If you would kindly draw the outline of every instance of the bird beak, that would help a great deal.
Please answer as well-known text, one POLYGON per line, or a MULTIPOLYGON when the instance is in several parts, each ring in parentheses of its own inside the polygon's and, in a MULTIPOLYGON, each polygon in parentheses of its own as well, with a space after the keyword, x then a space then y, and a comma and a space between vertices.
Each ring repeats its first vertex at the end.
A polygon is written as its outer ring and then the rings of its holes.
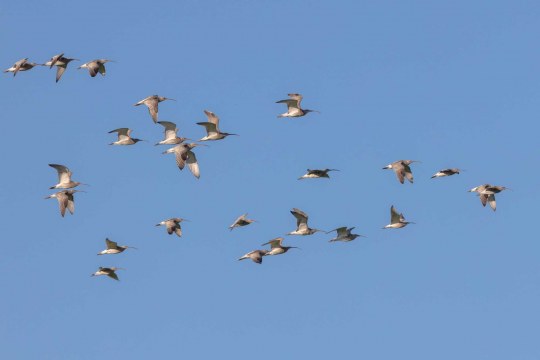
POLYGON ((160 226, 162 224, 157 223, 159 224, 154 225, 156 226, 160 226))

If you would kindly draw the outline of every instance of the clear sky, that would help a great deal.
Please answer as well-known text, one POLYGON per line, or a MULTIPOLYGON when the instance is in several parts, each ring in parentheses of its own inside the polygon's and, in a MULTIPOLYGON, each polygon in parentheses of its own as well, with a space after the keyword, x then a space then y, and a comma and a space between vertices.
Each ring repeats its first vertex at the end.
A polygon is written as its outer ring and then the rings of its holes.
POLYGON ((1 74, 3 175, 0 179, 1 233, 0 359, 11 359, 329 359, 530 360, 539 358, 540 244, 535 232, 538 176, 540 5, 537 1, 131 1, 53 2, 28 0, 0 4, 0 62, 5 70, 22 57, 41 64, 60 52, 82 61, 71 63, 60 82, 55 84, 55 71, 42 66, 16 75, 1 74), (132 104, 154 93, 178 99, 160 104, 160 119, 176 122, 183 137, 202 138, 205 108, 220 116, 222 131, 240 134, 195 150, 201 169, 200 181, 175 166, 174 156, 160 154, 168 148, 153 146, 162 136, 162 127, 153 123, 146 109, 132 104), (356 226, 355 232, 368 236, 349 243, 327 243, 333 235, 287 236, 284 242, 302 249, 264 259, 262 265, 236 259, 269 240, 295 229, 294 206, 309 214, 312 227, 328 230, 341 226, 356 226), (73 171, 73 179, 90 184, 76 195, 76 215, 60 217, 56 200, 44 200, 58 178, 49 163, 65 164, 73 171), (277 119, 286 106, 274 103, 292 92, 304 94, 303 107, 321 111, 299 119, 277 119), (512 189, 497 195, 497 212, 482 207, 477 197, 466 190, 484 183, 507 186, 512 189), (414 159, 415 184, 399 184, 393 172, 381 168, 397 159, 414 159), (133 128, 133 136, 148 140, 129 147, 108 146, 116 137, 106 132, 121 127, 133 128), (105 77, 90 78, 86 70, 76 70, 83 62, 98 58, 112 59, 105 77), (171 217, 187 217, 182 238, 171 236, 154 224, 171 217), (414 224, 400 230, 384 230, 392 203, 414 224), (97 256, 106 238, 139 248, 119 255, 97 256), (307 168, 339 168, 328 179, 297 181, 307 168), (258 223, 229 232, 227 226, 245 211, 258 223), (120 281, 90 275, 100 266, 118 266, 120 281), (449 166, 465 169, 459 176, 430 180, 432 173, 449 166))

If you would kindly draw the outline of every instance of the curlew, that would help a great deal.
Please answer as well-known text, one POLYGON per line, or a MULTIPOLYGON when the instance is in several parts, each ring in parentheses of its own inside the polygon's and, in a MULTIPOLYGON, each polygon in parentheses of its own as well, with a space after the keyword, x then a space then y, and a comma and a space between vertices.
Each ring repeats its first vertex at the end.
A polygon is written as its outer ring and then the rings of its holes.
POLYGON ((488 202, 493 211, 496 211, 496 203, 495 194, 509 188, 502 186, 496 186, 488 184, 485 184, 478 186, 467 191, 472 192, 477 192, 481 202, 484 208, 488 202))
POLYGON ((98 255, 113 254, 117 254, 121 253, 127 249, 129 248, 133 249, 137 248, 123 245, 119 246, 116 242, 110 240, 110 239, 106 238, 105 240, 106 244, 106 249, 97 254, 98 255))
POLYGON ((434 174, 431 178, 443 177, 450 176, 457 174, 461 174, 460 173, 461 170, 457 168, 448 168, 450 169, 445 169, 441 170, 434 174))
POLYGON ((161 125, 165 128, 164 131, 164 139, 154 145, 171 145, 180 144, 187 140, 192 140, 187 138, 177 136, 178 129, 175 123, 167 121, 158 121, 157 123, 161 125))
POLYGON ((63 189, 67 189, 75 187, 79 185, 88 185, 83 183, 74 181, 71 180, 72 173, 66 166, 57 164, 49 164, 49 166, 55 168, 58 174, 59 182, 55 185, 50 187, 50 189, 57 189, 59 188, 63 189))
POLYGON ((262 246, 266 245, 270 245, 271 246, 271 250, 266 253, 265 252, 265 256, 277 255, 285 253, 290 249, 292 248, 296 248, 298 247, 286 246, 282 246, 282 242, 284 239, 283 237, 279 237, 271 240, 263 244, 262 245, 262 246))
POLYGON ((219 118, 212 112, 207 110, 203 110, 209 120, 206 122, 198 122, 197 124, 205 127, 207 135, 198 141, 211 141, 223 139, 230 135, 238 135, 236 134, 221 132, 219 129, 219 118))
POLYGON ((109 144, 110 145, 131 145, 135 144, 140 141, 144 141, 145 140, 130 137, 132 130, 128 128, 117 128, 119 129, 112 130, 108 132, 109 134, 113 133, 117 133, 118 139, 118 140, 109 144))
POLYGON ((176 233, 177 236, 180 237, 182 236, 182 231, 180 223, 183 221, 187 221, 186 219, 178 218, 172 218, 165 220, 155 225, 156 226, 166 226, 166 229, 169 235, 176 233))
POLYGON ((258 264, 262 264, 262 257, 267 255, 270 252, 267 250, 255 250, 243 255, 240 259, 239 257, 238 261, 246 259, 250 259, 254 262, 258 264))
POLYGON ((77 68, 80 69, 88 69, 89 73, 91 77, 95 77, 96 76, 98 72, 103 76, 105 76, 106 72, 105 66, 104 64, 108 62, 113 62, 113 60, 101 59, 97 59, 86 63, 77 68))
POLYGON ((163 154, 174 153, 176 158, 176 162, 179 169, 182 170, 187 162, 189 168, 193 175, 198 179, 200 178, 200 172, 198 163, 195 154, 192 149, 197 146, 201 146, 201 144, 191 143, 187 144, 183 143, 169 149, 162 153, 163 154))
POLYGON ((24 58, 14 63, 14 65, 13 66, 3 71, 6 72, 12 72, 14 77, 19 71, 26 71, 31 69, 36 66, 41 65, 43 64, 39 64, 28 62, 28 58, 24 58))
POLYGON ((78 190, 63 190, 52 194, 44 199, 56 198, 58 200, 60 211, 61 216, 64 217, 67 208, 73 216, 75 210, 74 199, 74 193, 79 192, 85 192, 78 190))
POLYGON ((358 237, 365 237, 365 236, 357 234, 352 234, 352 230, 356 227, 347 228, 346 226, 338 228, 325 233, 328 233, 335 231, 337 232, 337 236, 329 241, 330 242, 334 242, 339 241, 348 242, 353 240, 357 238, 358 237))
POLYGON ((118 270, 124 270, 123 268, 115 267, 99 267, 98 271, 97 271, 90 276, 98 276, 105 275, 109 277, 118 281, 119 279, 115 272, 118 270))
POLYGON ((254 222, 255 222, 255 220, 247 219, 247 215, 249 215, 247 213, 238 217, 229 227, 230 231, 237 227, 241 227, 246 226, 254 222))
POLYGON ((323 169, 319 170, 315 169, 307 169, 307 173, 297 179, 299 180, 311 178, 330 178, 328 174, 328 172, 333 171, 340 171, 336 169, 323 169))
POLYGON ((158 120, 158 104, 163 101, 167 100, 171 100, 176 101, 175 99, 168 98, 157 95, 151 95, 133 105, 136 106, 143 105, 147 106, 152 119, 156 124, 158 120))
POLYGON ((392 204, 390 211, 391 211, 391 219, 390 224, 385 226, 384 229, 390 228, 393 229, 402 228, 409 224, 414 224, 414 222, 410 222, 406 221, 402 213, 398 213, 392 204))
POLYGON ((42 65, 46 66, 50 66, 48 67, 51 68, 54 66, 58 67, 57 68, 56 77, 56 82, 58 82, 62 76, 66 69, 68 64, 72 61, 79 61, 79 59, 69 58, 63 57, 64 53, 53 56, 49 61, 42 65))
POLYGON ((297 229, 294 231, 287 233, 287 235, 311 235, 317 232, 322 232, 323 230, 309 228, 307 224, 308 220, 308 215, 302 211, 296 208, 293 208, 290 212, 297 220, 297 229))
POLYGON ((404 178, 408 178, 406 179, 411 183, 413 183, 413 177, 412 172, 409 166, 409 165, 414 162, 418 162, 420 161, 410 160, 399 160, 390 164, 383 168, 384 169, 392 169, 396 173, 397 177, 401 184, 405 183, 404 182, 404 178))
POLYGON ((303 109, 301 107, 301 102, 303 98, 302 94, 292 93, 287 95, 291 98, 287 99, 278 101, 275 103, 283 103, 287 104, 287 108, 288 108, 287 112, 277 116, 278 118, 285 117, 300 117, 305 115, 311 112, 319 112, 315 110, 303 109))

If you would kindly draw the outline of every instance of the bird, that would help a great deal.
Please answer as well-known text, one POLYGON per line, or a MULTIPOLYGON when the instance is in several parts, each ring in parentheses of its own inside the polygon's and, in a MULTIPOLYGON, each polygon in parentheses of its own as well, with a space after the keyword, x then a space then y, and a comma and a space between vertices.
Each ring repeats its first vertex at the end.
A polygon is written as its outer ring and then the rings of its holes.
POLYGON ((472 192, 477 192, 481 202, 484 208, 488 202, 493 211, 496 211, 496 203, 495 194, 509 188, 502 186, 496 186, 488 184, 485 184, 478 186, 467 191, 472 192))
POLYGON ((89 73, 91 77, 95 77, 99 71, 103 77, 106 73, 105 65, 104 64, 108 62, 113 62, 113 60, 101 59, 95 59, 84 64, 77 68, 79 69, 83 69, 85 68, 89 70, 89 73))
POLYGON ((71 180, 72 172, 66 166, 57 164, 47 164, 51 167, 55 168, 58 173, 59 182, 55 185, 50 187, 49 189, 56 189, 60 188, 63 189, 67 189, 75 187, 79 185, 88 185, 83 183, 74 181, 71 180))
POLYGON ((52 194, 44 199, 56 198, 58 200, 60 211, 61 217, 65 217, 66 207, 73 216, 75 210, 74 201, 74 193, 79 192, 85 192, 78 190, 63 190, 52 194))
POLYGON ((267 255, 270 252, 267 250, 255 250, 243 255, 240 259, 239 257, 238 261, 246 259, 250 259, 254 262, 258 264, 262 264, 262 257, 267 255))
POLYGON ((401 184, 405 183, 404 182, 404 178, 406 177, 409 182, 413 184, 413 176, 410 168, 409 165, 414 162, 418 162, 420 161, 410 160, 399 160, 390 164, 383 168, 384 169, 393 169, 396 174, 401 184))
POLYGON ((182 171, 187 161, 187 163, 189 168, 193 175, 198 179, 200 178, 200 172, 198 163, 195 154, 192 149, 197 146, 201 146, 201 144, 191 143, 187 144, 183 143, 169 149, 161 154, 175 153, 177 166, 182 171))
POLYGON ((434 174, 431 178, 433 179, 433 178, 449 176, 456 174, 459 174, 461 170, 457 168, 448 168, 450 169, 445 169, 441 170, 434 174))
POLYGON ((221 132, 219 129, 219 118, 212 112, 207 110, 203 110, 209 120, 206 122, 198 122, 197 124, 205 127, 207 135, 200 139, 199 141, 203 141, 218 140, 223 139, 230 135, 238 135, 236 134, 221 132))
POLYGON ((79 61, 79 59, 69 58, 64 57, 64 53, 62 53, 52 57, 51 60, 42 65, 47 66, 49 66, 49 69, 56 65, 57 69, 56 78, 56 82, 58 82, 62 76, 66 69, 68 64, 72 61, 79 61))
POLYGON ((157 123, 161 125, 165 128, 164 133, 164 139, 154 145, 169 145, 180 144, 185 141, 190 139, 182 137, 177 136, 178 129, 175 123, 167 121, 158 121, 157 123))
POLYGON ((183 221, 187 221, 186 219, 178 218, 172 218, 165 220, 155 225, 155 226, 159 226, 163 225, 166 226, 166 229, 169 235, 173 234, 173 231, 179 237, 183 236, 182 235, 182 231, 180 223, 183 221))
POLYGON ((297 220, 297 229, 294 231, 287 233, 287 235, 311 235, 317 232, 322 232, 322 230, 309 228, 307 224, 308 220, 308 215, 302 211, 296 208, 293 208, 290 212, 297 220))
POLYGON ((328 174, 328 172, 333 171, 340 171, 336 169, 324 169, 320 170, 314 169, 307 169, 307 173, 299 178, 297 179, 300 180, 308 178, 330 178, 328 174))
POLYGON ((304 97, 300 94, 295 93, 291 93, 287 95, 291 98, 287 99, 278 101, 276 103, 286 103, 288 108, 287 112, 277 116, 278 118, 285 117, 300 117, 305 115, 311 112, 320 112, 316 110, 302 109, 300 104, 303 98, 304 97))
POLYGON ((132 130, 128 128, 117 128, 119 129, 112 130, 107 133, 117 133, 118 135, 118 140, 109 144, 110 145, 131 145, 135 144, 140 141, 144 141, 145 140, 130 137, 132 130))
POLYGON ((298 247, 286 246, 282 246, 282 241, 285 239, 282 237, 277 237, 263 244, 262 245, 262 246, 266 245, 270 245, 271 246, 271 250, 266 252, 264 255, 265 256, 277 255, 285 253, 290 249, 292 248, 296 248, 298 247))
POLYGON ((111 239, 106 238, 105 240, 107 248, 96 255, 115 254, 121 253, 124 251, 129 248, 133 249, 137 249, 138 248, 127 246, 123 246, 125 245, 119 246, 116 242, 109 240, 111 239))
POLYGON ((364 237, 366 236, 351 233, 352 231, 355 227, 347 228, 346 226, 338 228, 337 228, 328 232, 326 232, 327 234, 331 232, 336 231, 338 236, 328 241, 330 242, 334 242, 339 241, 348 242, 353 240, 357 238, 358 237, 364 237))
POLYGON ((385 226, 384 229, 389 228, 395 229, 396 228, 402 228, 409 224, 413 224, 415 223, 406 221, 402 213, 398 213, 392 204, 390 211, 391 211, 391 219, 390 224, 385 226))
POLYGON ((113 267, 99 267, 98 271, 97 271, 90 276, 97 276, 106 275, 111 278, 116 280, 119 281, 119 279, 115 272, 118 270, 124 270, 123 268, 113 267))
POLYGON ((174 99, 168 98, 157 95, 151 95, 140 101, 134 104, 134 106, 145 105, 147 106, 152 119, 156 124, 158 120, 158 103, 159 103, 166 100, 170 100, 177 101, 174 99))
POLYGON ((255 220, 251 220, 246 218, 248 214, 247 213, 238 217, 229 227, 230 231, 231 231, 236 227, 241 227, 246 226, 254 222, 255 222, 255 220))
POLYGON ((13 66, 3 71, 6 72, 13 72, 13 76, 15 76, 16 75, 18 71, 26 71, 31 69, 36 66, 41 65, 42 67, 42 64, 38 64, 30 62, 27 62, 28 58, 25 58, 15 62, 13 66))

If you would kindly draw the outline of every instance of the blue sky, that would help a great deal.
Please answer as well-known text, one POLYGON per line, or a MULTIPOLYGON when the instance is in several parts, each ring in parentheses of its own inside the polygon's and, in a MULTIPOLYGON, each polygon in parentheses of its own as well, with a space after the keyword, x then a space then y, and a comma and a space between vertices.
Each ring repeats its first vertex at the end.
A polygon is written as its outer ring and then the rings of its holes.
POLYGON ((532 1, 337 1, 194 1, 132 2, 128 5, 108 2, 7 2, 0 7, 1 62, 4 70, 22 57, 41 64, 60 52, 83 61, 73 62, 57 85, 54 70, 42 68, 2 77, 2 149, 5 172, 0 181, 2 236, 1 359, 38 359, 260 358, 476 359, 538 359, 540 287, 539 244, 533 233, 538 196, 534 190, 538 176, 539 51, 538 43, 540 4, 532 1), (201 167, 201 180, 177 169, 172 155, 160 155, 167 147, 152 146, 162 138, 162 127, 153 124, 146 109, 132 105, 152 93, 179 100, 160 104, 160 119, 176 122, 183 137, 202 138, 205 108, 220 116, 222 131, 240 134, 195 150, 201 167), (293 206, 308 212, 311 226, 327 230, 342 226, 356 226, 356 232, 367 236, 350 243, 328 243, 331 234, 286 238, 284 242, 302 249, 266 259, 262 265, 236 259, 261 244, 294 229, 293 206), (76 199, 76 214, 61 219, 55 200, 43 200, 58 178, 49 163, 67 164, 76 180, 91 184, 76 199), (277 119, 285 106, 274 103, 291 91, 304 94, 304 107, 321 111, 298 119, 277 119), (498 195, 497 212, 483 207, 469 189, 485 182, 512 188, 498 195), (399 184, 392 172, 380 168, 397 159, 414 159, 415 184, 399 184), (107 146, 115 137, 107 132, 120 127, 132 128, 134 137, 149 140, 130 147, 107 146), (154 224, 169 217, 187 217, 182 238, 168 235, 154 224), (105 77, 90 78, 87 71, 75 68, 95 58, 112 59, 105 77), (414 224, 399 230, 384 230, 392 203, 414 224), (119 255, 97 256, 106 238, 139 248, 119 255), (296 181, 308 168, 337 168, 331 179, 296 181), (120 282, 89 275, 100 266, 120 266, 120 282), (226 227, 245 211, 258 223, 229 232, 226 227), (447 166, 465 169, 459 176, 430 180, 431 174, 447 166))

